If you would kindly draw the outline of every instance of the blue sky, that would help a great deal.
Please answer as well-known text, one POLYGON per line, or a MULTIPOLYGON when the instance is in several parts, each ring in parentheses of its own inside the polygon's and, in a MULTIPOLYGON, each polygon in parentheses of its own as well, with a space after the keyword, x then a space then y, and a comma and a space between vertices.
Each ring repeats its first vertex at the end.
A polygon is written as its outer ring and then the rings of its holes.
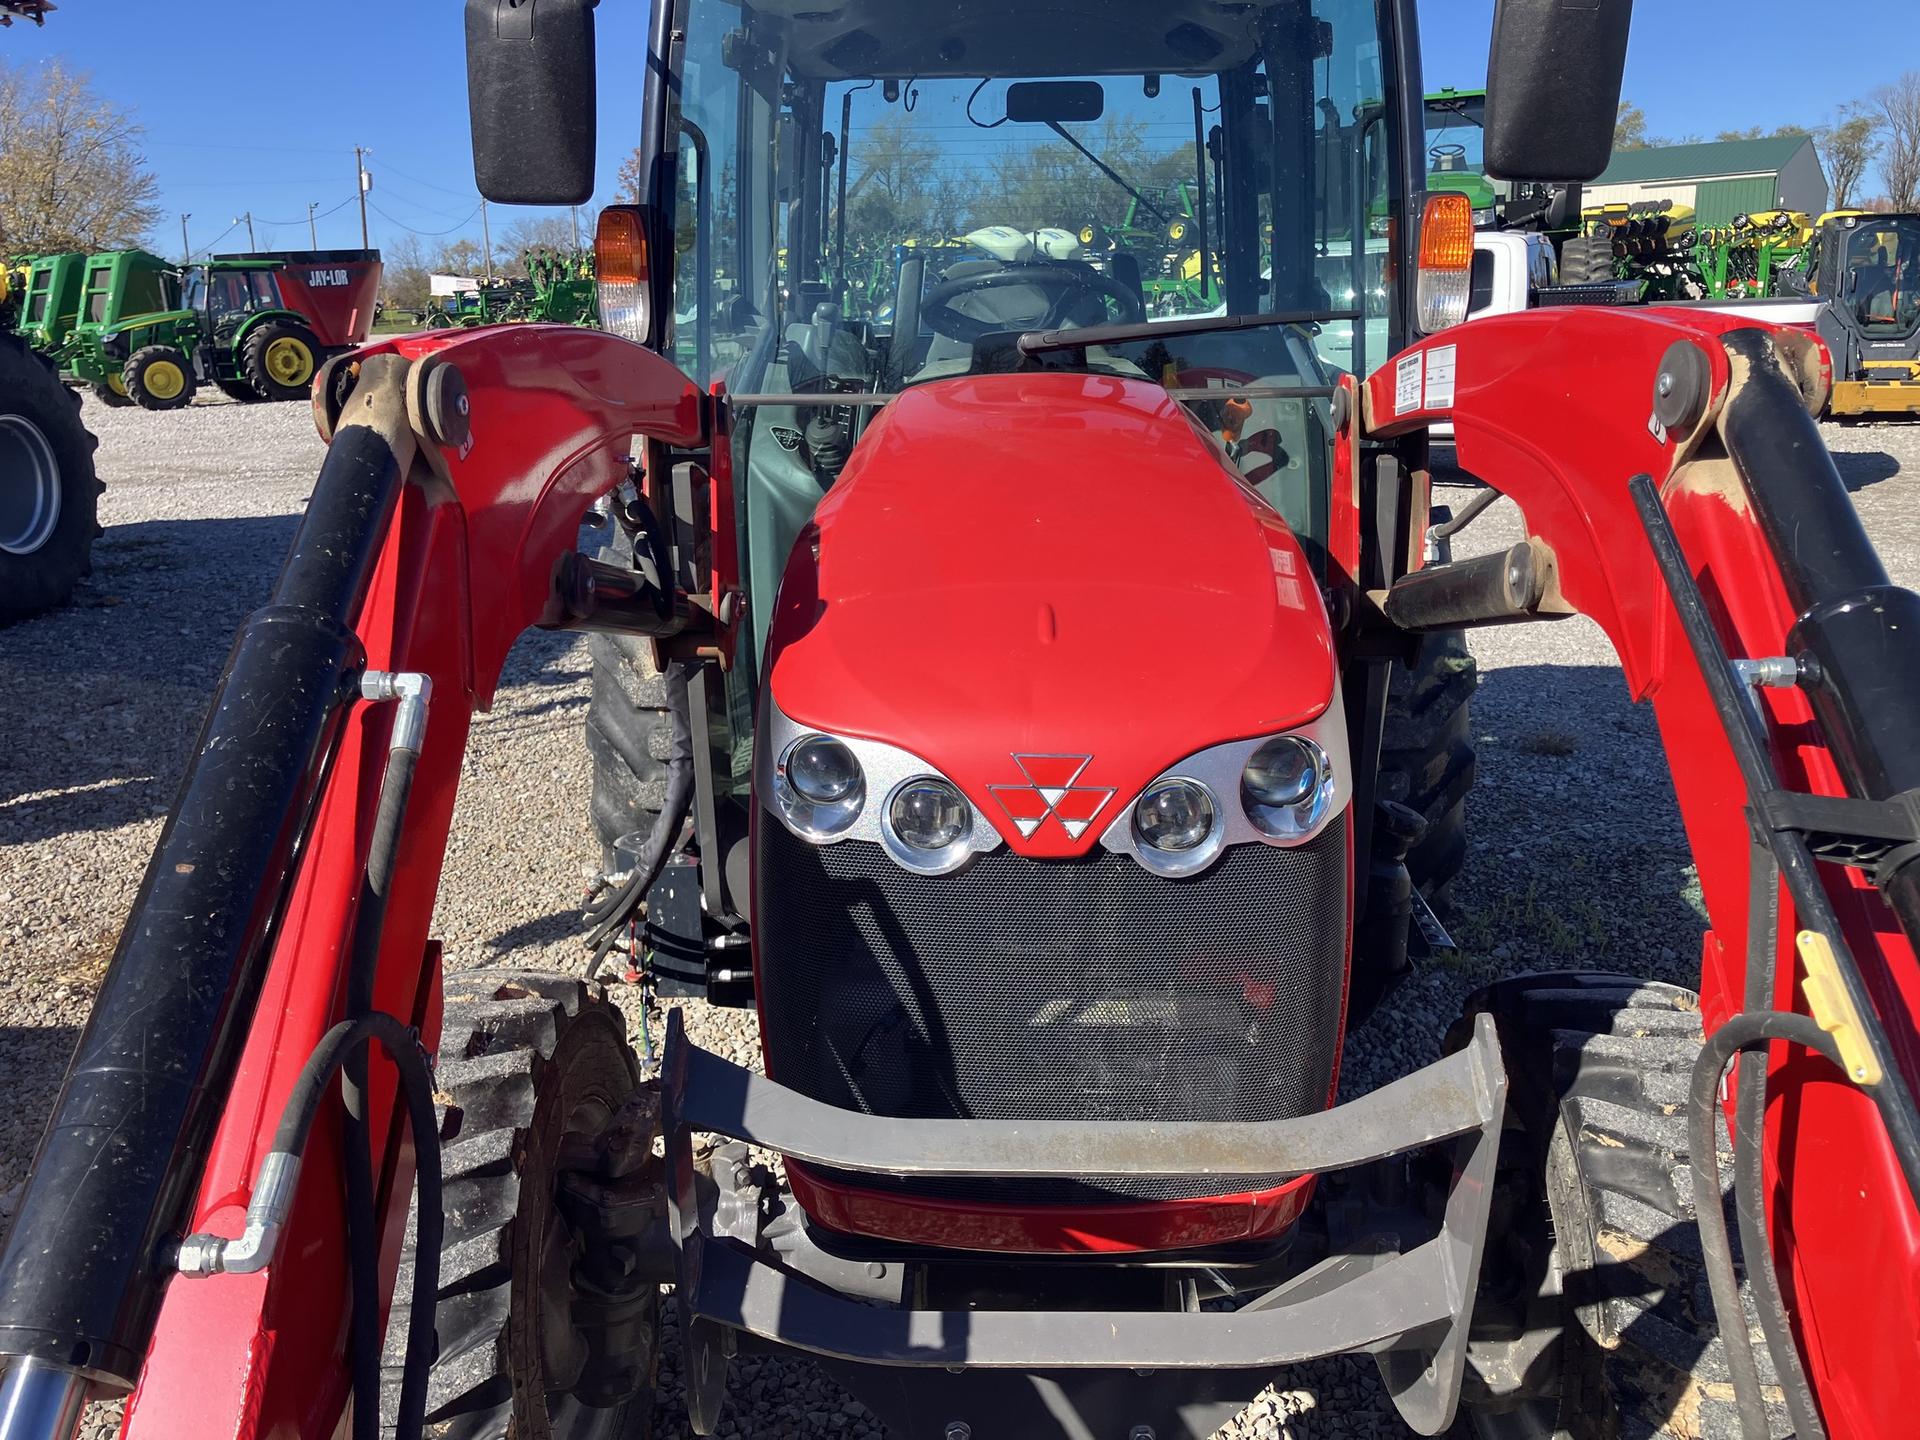
MULTIPOLYGON (((147 0, 63 0, 44 30, 19 24, 0 32, 0 53, 15 61, 59 55, 92 73, 97 88, 136 110, 167 216, 153 237, 158 249, 177 253, 183 210, 196 248, 208 244, 249 208, 261 246, 305 247, 307 205, 317 201, 322 246, 359 244, 352 146, 371 146, 373 244, 391 243, 412 229, 429 245, 480 231, 468 149, 460 0, 328 0, 307 6, 282 0, 200 0, 174 7, 147 0), (249 84, 246 68, 258 60, 272 67, 269 79, 249 84)), ((1920 65, 1920 4, 1897 0, 1874 7, 1871 39, 1856 34, 1845 43, 1809 43, 1807 0, 1746 0, 1716 23, 1669 0, 1639 0, 1625 93, 1645 109, 1652 133, 1674 136, 1788 122, 1819 124, 1839 104, 1920 65)), ((610 198, 618 160, 637 138, 639 58, 644 44, 646 0, 600 0, 601 199, 610 198)), ((1428 88, 1477 86, 1484 78, 1492 0, 1419 0, 1428 88)), ((493 210, 495 235, 522 212, 493 210)), ((222 250, 246 243, 242 226, 219 241, 222 250)))

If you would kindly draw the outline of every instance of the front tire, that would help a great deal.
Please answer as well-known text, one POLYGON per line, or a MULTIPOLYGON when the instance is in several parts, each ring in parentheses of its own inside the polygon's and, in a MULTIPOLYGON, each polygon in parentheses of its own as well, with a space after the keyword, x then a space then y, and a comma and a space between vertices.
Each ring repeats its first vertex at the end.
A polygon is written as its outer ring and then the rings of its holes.
MULTIPOLYGON (((592 665, 592 688, 585 733, 593 767, 590 812, 608 874, 622 867, 613 845, 624 835, 650 833, 665 802, 672 740, 672 723, 665 679, 654 666, 652 645, 644 637, 594 632, 588 639, 592 665)), ((615 524, 613 540, 600 552, 599 560, 625 568, 632 565, 631 537, 615 524)))
POLYGON ((1452 888, 1465 866, 1467 846, 1465 803, 1476 777, 1476 751, 1470 718, 1470 702, 1477 685, 1477 667, 1461 631, 1452 631, 1423 636, 1413 662, 1393 667, 1379 769, 1379 796, 1419 811, 1428 824, 1425 833, 1409 851, 1406 863, 1411 880, 1437 916, 1444 919, 1452 912, 1452 888))
POLYGON ((191 402, 196 387, 188 357, 175 346, 153 345, 135 351, 123 367, 122 378, 128 396, 141 407, 153 411, 167 411, 183 408, 191 402))
MULTIPOLYGON (((1697 997, 1691 991, 1628 977, 1588 972, 1517 976, 1476 992, 1449 1038, 1450 1050, 1466 1043, 1473 1014, 1489 1013, 1497 1026, 1510 1087, 1493 1214, 1473 1323, 1465 1404, 1481 1440, 1688 1440, 1741 1434, 1722 1342, 1700 1255, 1689 1154, 1687 1105, 1692 1068, 1703 1044, 1697 997)), ((1764 1346, 1756 1351, 1776 1435, 1789 1423, 1764 1346)))
POLYGON ((312 380, 320 364, 321 348, 311 330, 290 321, 268 321, 251 332, 241 346, 241 370, 258 399, 270 401, 296 401, 309 399, 312 380))
POLYGON ((257 403, 262 399, 249 381, 241 380, 215 379, 215 386, 225 395, 235 401, 248 404, 257 403))
POLYGON ((91 547, 99 532, 96 503, 102 487, 96 476, 94 454, 98 442, 80 421, 81 396, 61 383, 52 364, 12 336, 0 336, 0 626, 13 623, 65 603, 80 579, 91 573, 91 547))
POLYGON ((96 399, 111 408, 122 408, 132 405, 133 401, 126 393, 124 381, 120 375, 115 374, 106 378, 92 382, 91 390, 96 399))
MULTIPOLYGON (((558 1319, 574 1317, 584 1245, 558 1206, 562 1154, 589 1148, 641 1082, 624 1021, 599 987, 568 977, 486 970, 447 976, 444 1021, 435 1084, 441 1098, 445 1221, 437 1310, 439 1349, 428 1385, 428 1433, 455 1440, 645 1440, 651 1429, 653 1371, 659 1335, 658 1290, 646 1289, 622 1355, 643 1377, 638 1395, 620 1404, 595 1409, 561 1388, 556 1369, 580 1353, 578 1331, 556 1329, 558 1319)), ((393 1432, 413 1267, 411 1226, 395 1292, 382 1388, 383 1425, 393 1432)))

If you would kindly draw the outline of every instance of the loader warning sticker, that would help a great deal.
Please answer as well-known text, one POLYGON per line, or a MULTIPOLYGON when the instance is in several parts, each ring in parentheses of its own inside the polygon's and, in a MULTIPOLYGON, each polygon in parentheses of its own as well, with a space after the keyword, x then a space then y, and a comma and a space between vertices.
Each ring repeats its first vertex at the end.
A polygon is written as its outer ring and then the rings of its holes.
POLYGON ((1436 347, 1429 353, 1426 364, 1425 389, 1425 410, 1451 410, 1455 402, 1457 346, 1436 347))
POLYGON ((1425 352, 1417 351, 1404 356, 1396 364, 1395 414, 1402 415, 1417 412, 1422 407, 1425 376, 1425 352))

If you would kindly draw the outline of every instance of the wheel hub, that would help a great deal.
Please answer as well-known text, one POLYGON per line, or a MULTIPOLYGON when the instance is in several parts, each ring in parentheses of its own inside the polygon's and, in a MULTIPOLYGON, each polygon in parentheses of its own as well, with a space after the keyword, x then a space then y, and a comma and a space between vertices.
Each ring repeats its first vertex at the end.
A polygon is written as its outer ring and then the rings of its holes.
POLYGON ((264 360, 265 368, 273 380, 282 385, 297 386, 310 380, 313 372, 312 357, 304 344, 294 338, 279 338, 267 345, 264 360))
POLYGON ((0 551, 18 555, 33 555, 45 545, 58 525, 61 509, 60 472, 50 444, 35 423, 21 415, 0 415, 0 551))
POLYGON ((180 395, 185 386, 184 375, 178 366, 170 361, 161 360, 149 365, 141 378, 144 388, 158 400, 171 400, 180 395))

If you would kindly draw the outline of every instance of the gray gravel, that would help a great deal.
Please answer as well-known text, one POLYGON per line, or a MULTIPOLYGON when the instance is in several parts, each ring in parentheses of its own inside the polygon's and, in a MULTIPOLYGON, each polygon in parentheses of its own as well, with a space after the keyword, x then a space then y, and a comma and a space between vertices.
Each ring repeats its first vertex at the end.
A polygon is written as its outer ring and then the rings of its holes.
MULTIPOLYGON (((0 1224, 9 1216, 62 1072, 129 906, 236 624, 266 595, 322 456, 305 406, 204 403, 170 414, 104 409, 88 397, 86 419, 99 435, 105 533, 74 607, 0 634, 0 1082, 10 1099, 0 1118, 0 1224)), ((1416 977, 1349 1046, 1342 1089, 1353 1093, 1428 1061, 1467 990, 1501 974, 1560 964, 1612 966, 1692 983, 1701 928, 1688 856, 1650 712, 1630 706, 1606 641, 1587 620, 1476 635, 1483 684, 1475 713, 1482 754, 1470 868, 1458 891, 1465 956, 1416 977)), ((580 735, 589 678, 584 644, 563 636, 531 635, 514 651, 495 709, 474 728, 436 920, 450 966, 577 967, 573 900, 595 855, 585 820, 588 770, 580 735)), ((1223 1434, 1235 1439, 1403 1436, 1368 1362, 1334 1360, 1291 1372, 1223 1434)), ((1897 582, 1920 588, 1920 426, 1828 430, 1860 509, 1897 582)), ((739 1360, 724 1434, 764 1438, 878 1435, 866 1413, 805 1362, 739 1360)), ((694 1038, 746 1062, 758 1058, 751 1016, 693 1007, 694 1038)), ((1520 531, 1505 502, 1470 531, 1462 553, 1511 543, 1520 531)), ((657 1434, 683 1436, 676 1356, 668 1339, 657 1434)), ((662 1030, 624 994, 637 1041, 662 1030)), ((95 1407, 88 1433, 111 1434, 115 1407, 95 1407)))

